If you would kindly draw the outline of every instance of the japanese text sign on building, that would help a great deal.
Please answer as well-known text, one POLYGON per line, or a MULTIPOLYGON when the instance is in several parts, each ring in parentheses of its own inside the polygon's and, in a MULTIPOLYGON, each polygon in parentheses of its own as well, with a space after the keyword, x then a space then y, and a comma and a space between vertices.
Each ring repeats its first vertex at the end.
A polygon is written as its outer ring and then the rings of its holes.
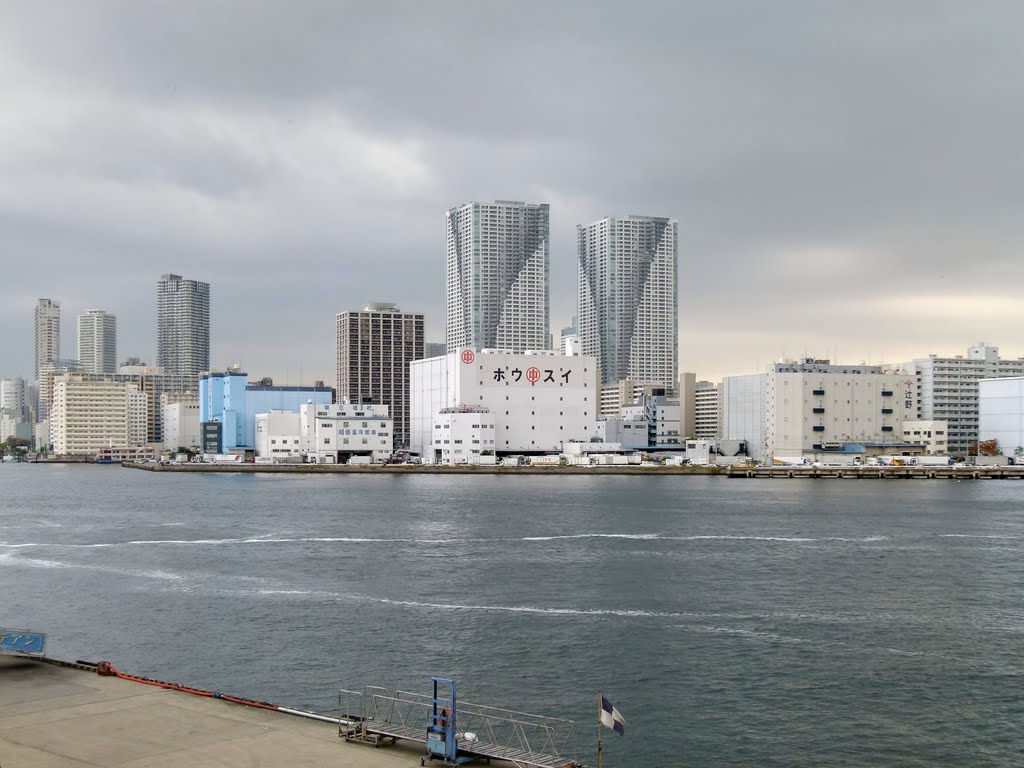
POLYGON ((513 368, 510 372, 500 368, 494 369, 492 378, 495 383, 518 383, 524 380, 533 386, 539 382, 548 383, 559 383, 556 379, 556 374, 563 384, 568 384, 572 373, 571 369, 556 373, 555 369, 541 369, 531 366, 524 371, 518 368, 513 368))
POLYGON ((43 656, 45 648, 45 634, 20 630, 14 630, 0 629, 0 654, 19 654, 43 656))

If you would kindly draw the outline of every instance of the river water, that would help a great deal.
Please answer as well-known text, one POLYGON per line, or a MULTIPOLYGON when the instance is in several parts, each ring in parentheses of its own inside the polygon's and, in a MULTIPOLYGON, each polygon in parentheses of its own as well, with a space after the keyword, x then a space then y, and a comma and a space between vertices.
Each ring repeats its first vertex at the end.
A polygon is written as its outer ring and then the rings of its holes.
POLYGON ((456 678, 463 699, 575 720, 579 759, 595 761, 598 690, 615 703, 627 721, 624 738, 604 730, 606 766, 1024 766, 1024 484, 1010 481, 732 480, 719 477, 254 475, 149 473, 112 467, 3 464, 0 468, 0 626, 46 631, 50 656, 110 661, 125 671, 321 711, 337 707, 337 689, 377 685, 427 693, 432 674, 456 678))

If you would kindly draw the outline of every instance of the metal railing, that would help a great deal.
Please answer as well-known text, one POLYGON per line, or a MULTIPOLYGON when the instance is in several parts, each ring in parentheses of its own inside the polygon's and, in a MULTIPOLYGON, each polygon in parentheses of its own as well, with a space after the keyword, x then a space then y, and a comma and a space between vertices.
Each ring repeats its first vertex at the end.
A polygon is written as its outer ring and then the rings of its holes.
MULTIPOLYGON (((475 704, 459 701, 454 726, 460 752, 509 761, 517 765, 545 768, 565 768, 576 765, 575 722, 506 709, 475 704)), ((403 691, 390 691, 382 687, 368 686, 361 691, 339 689, 339 714, 354 724, 339 726, 339 736, 351 739, 366 741, 381 737, 400 738, 425 742, 428 727, 432 724, 433 698, 427 695, 403 691)))

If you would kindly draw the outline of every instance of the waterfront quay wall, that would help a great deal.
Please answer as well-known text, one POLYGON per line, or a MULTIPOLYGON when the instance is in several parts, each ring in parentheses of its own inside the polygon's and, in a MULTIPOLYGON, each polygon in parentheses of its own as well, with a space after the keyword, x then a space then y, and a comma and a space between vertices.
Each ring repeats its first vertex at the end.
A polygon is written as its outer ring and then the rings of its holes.
POLYGON ((622 465, 567 466, 520 466, 516 467, 477 465, 356 465, 334 464, 229 464, 203 463, 169 464, 124 462, 122 466, 134 469, 156 472, 217 472, 240 473, 329 474, 436 474, 442 475, 465 474, 562 475, 566 474, 597 475, 712 475, 726 474, 726 469, 718 467, 677 467, 622 465))
POLYGON ((1024 466, 958 467, 894 467, 890 466, 862 467, 855 466, 829 467, 774 466, 766 467, 734 466, 730 467, 686 466, 676 467, 624 465, 562 466, 522 466, 514 467, 467 465, 409 465, 263 464, 209 464, 205 463, 169 464, 124 462, 122 466, 146 471, 188 473, 203 472, 226 473, 341 474, 424 474, 451 475, 463 474, 512 475, 642 475, 649 476, 712 475, 738 479, 918 479, 985 480, 989 479, 1024 480, 1024 466))
POLYGON ((727 473, 729 478, 764 479, 957 479, 987 479, 1024 480, 1024 466, 965 466, 959 467, 915 466, 909 467, 873 466, 812 467, 804 466, 773 466, 769 467, 730 467, 727 473))

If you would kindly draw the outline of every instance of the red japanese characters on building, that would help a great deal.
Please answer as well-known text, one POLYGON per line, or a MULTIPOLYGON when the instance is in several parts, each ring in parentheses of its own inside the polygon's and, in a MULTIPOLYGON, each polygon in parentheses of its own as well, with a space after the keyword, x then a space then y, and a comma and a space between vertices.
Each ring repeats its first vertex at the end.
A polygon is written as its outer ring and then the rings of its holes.
POLYGON ((472 364, 475 359, 475 355, 473 351, 467 349, 462 352, 461 357, 463 363, 468 364, 472 364))
POLYGON ((536 383, 540 379, 541 373, 539 369, 535 367, 529 367, 526 372, 526 376, 527 380, 531 383, 536 383))

